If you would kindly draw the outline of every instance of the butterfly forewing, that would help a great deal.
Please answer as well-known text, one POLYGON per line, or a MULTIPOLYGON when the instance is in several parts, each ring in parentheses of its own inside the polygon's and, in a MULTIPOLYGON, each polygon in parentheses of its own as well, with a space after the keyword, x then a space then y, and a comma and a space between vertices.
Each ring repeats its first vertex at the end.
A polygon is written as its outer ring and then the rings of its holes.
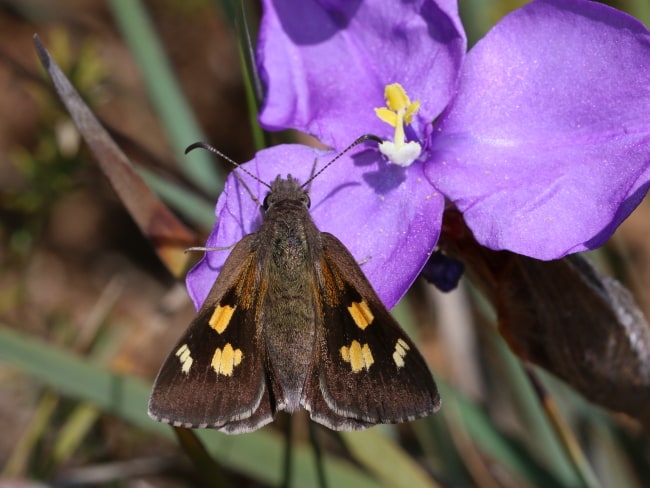
POLYGON ((212 427, 229 432, 242 432, 254 430, 271 421, 273 417, 264 364, 265 358, 264 347, 259 347, 258 332, 254 315, 255 303, 247 303, 240 298, 242 287, 255 288, 255 255, 250 253, 250 240, 248 235, 233 250, 198 314, 163 365, 155 382, 149 405, 149 414, 158 420, 178 426, 191 427, 212 427), (227 271, 236 270, 234 274, 227 271))
POLYGON ((325 406, 339 417, 349 419, 346 428, 364 428, 367 424, 403 422, 431 414, 439 408, 440 401, 434 381, 424 360, 412 342, 386 309, 379 299, 352 256, 338 239, 323 232, 323 256, 320 268, 322 275, 320 290, 322 301, 322 322, 319 326, 322 356, 316 364, 318 383, 324 402, 313 402, 311 409, 315 419, 333 428, 327 423, 328 411, 321 411, 325 406))

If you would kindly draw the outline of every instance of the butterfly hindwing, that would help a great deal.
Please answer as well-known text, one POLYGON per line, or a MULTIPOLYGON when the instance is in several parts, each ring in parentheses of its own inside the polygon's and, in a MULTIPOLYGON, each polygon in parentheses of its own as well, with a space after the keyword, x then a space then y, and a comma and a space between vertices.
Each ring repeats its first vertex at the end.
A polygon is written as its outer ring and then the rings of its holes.
POLYGON ((438 409, 440 402, 435 383, 424 360, 412 342, 386 309, 352 256, 338 239, 330 234, 322 233, 323 250, 319 281, 322 309, 322 323, 317 325, 321 358, 315 361, 310 383, 304 398, 314 419, 333 429, 360 429, 376 423, 396 423, 415 419, 432 413, 438 409))
POLYGON ((250 240, 248 235, 235 246, 198 314, 164 363, 155 382, 149 405, 149 412, 151 416, 161 421, 184 427, 212 427, 231 433, 252 431, 272 421, 274 413, 270 400, 269 383, 264 367, 265 353, 258 336, 254 314, 257 295, 252 295, 248 301, 242 299, 242 292, 256 289, 256 264, 255 255, 250 249, 250 240))

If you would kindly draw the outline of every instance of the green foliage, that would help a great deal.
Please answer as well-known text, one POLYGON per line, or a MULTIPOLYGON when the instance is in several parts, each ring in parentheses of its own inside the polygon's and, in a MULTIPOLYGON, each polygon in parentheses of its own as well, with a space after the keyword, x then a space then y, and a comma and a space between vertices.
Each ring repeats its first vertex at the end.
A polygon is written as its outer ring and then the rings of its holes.
MULTIPOLYGON (((320 434, 325 441, 324 469, 329 486, 383 487, 456 486, 643 486, 642 478, 650 474, 640 451, 648 446, 647 435, 587 403, 564 385, 537 370, 528 371, 508 349, 495 331, 493 313, 473 294, 460 305, 474 312, 472 325, 481 337, 465 339, 482 347, 475 359, 484 387, 480 393, 462 391, 456 378, 444 378, 444 365, 436 374, 444 404, 438 415, 404 426, 382 426, 362 433, 320 434), (538 379, 552 400, 551 407, 531 384, 531 376, 538 379)), ((17 444, 11 461, 4 467, 3 474, 49 479, 74 459, 96 463, 103 460, 87 447, 102 444, 91 433, 102 418, 116 419, 151 444, 175 439, 172 429, 147 418, 147 402, 152 380, 119 373, 89 350, 84 356, 18 331, 21 324, 12 323, 0 329, 0 362, 11 370, 10 378, 35 382, 39 402, 30 429, 17 444)), ((69 121, 63 118, 53 99, 41 90, 35 93, 42 118, 33 151, 16 146, 11 159, 23 178, 22 190, 2 194, 0 212, 13 217, 0 223, 11 253, 27 258, 38 238, 53 202, 79 185, 78 175, 89 158, 81 157, 79 140, 69 121)), ((190 160, 182 154, 187 142, 204 139, 168 63, 145 8, 133 0, 113 0, 108 4, 119 28, 134 53, 152 99, 174 149, 179 172, 205 194, 214 196, 222 183, 205 154, 196 151, 190 160)), ((283 481, 283 436, 268 427, 252 434, 232 437, 208 430, 180 434, 185 451, 200 469, 212 472, 216 464, 219 478, 237 487, 241 477, 263 486, 275 486, 283 481), (215 461, 206 464, 205 452, 215 461)), ((74 55, 61 30, 50 37, 48 48, 78 90, 91 105, 106 74, 91 40, 74 55)), ((167 201, 197 227, 210 225, 213 203, 173 181, 150 174, 150 184, 168 197, 167 201)), ((473 43, 504 14, 525 1, 463 0, 459 4, 473 43)), ((292 486, 315 486, 317 477, 312 446, 305 440, 293 445, 292 486)), ((246 46, 239 46, 239 53, 248 73, 246 82, 250 107, 254 106, 254 79, 246 46)), ((646 2, 619 2, 649 20, 646 2)), ((103 331, 109 344, 129 341, 107 326, 103 331)), ((185 6, 185 14, 215 7, 209 3, 197 1, 185 6)), ((261 145, 265 136, 256 128, 255 142, 261 145)), ((406 322, 414 313, 404 313, 406 322)), ((170 9, 176 2, 165 2, 170 9)))

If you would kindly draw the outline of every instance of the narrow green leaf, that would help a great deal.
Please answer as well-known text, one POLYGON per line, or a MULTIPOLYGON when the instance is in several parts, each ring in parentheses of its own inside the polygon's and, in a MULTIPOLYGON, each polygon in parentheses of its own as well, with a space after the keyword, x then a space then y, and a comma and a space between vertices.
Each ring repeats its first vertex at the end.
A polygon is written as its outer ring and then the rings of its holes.
POLYGON ((187 220, 195 223, 205 228, 211 228, 215 223, 215 202, 207 202, 201 197, 144 168, 138 168, 138 172, 146 183, 166 202, 179 213, 183 215, 187 220))
POLYGON ((56 440, 53 450, 53 460, 56 465, 63 463, 77 450, 85 437, 98 419, 100 413, 95 406, 87 403, 84 403, 77 406, 67 419, 56 440))
POLYGON ((524 423, 530 434, 526 437, 535 443, 528 447, 538 454, 549 470, 564 486, 582 486, 581 477, 565 454, 564 448, 555 434, 554 430, 539 401, 521 364, 514 354, 510 351, 502 340, 494 335, 493 345, 500 355, 505 367, 502 372, 506 375, 503 379, 510 384, 518 406, 518 411, 522 413, 524 423))
MULTIPOLYGON (((35 378, 64 395, 92 403, 100 409, 149 432, 172 439, 174 431, 168 426, 151 420, 147 415, 147 406, 151 385, 141 380, 107 371, 68 352, 48 345, 11 330, 0 325, 0 361, 35 378)), ((282 438, 268 429, 244 435, 230 436, 210 430, 199 430, 195 431, 210 454, 219 462, 265 483, 276 484, 281 481, 283 459, 282 438)), ((324 461, 327 479, 331 486, 353 486, 359 488, 369 488, 380 486, 356 467, 348 463, 325 456, 324 461)), ((317 478, 311 448, 301 446, 294 449, 295 468, 292 474, 296 486, 312 486, 317 478)))
POLYGON ((209 195, 217 196, 223 186, 223 182, 207 154, 199 151, 186 156, 184 152, 187 146, 197 141, 206 139, 187 102, 169 64, 150 19, 140 0, 112 0, 108 2, 115 19, 137 61, 150 98, 168 134, 178 161, 186 162, 181 166, 190 180, 209 195))
POLYGON ((498 465, 502 465, 520 479, 533 486, 563 486, 559 479, 539 466, 538 462, 531 457, 521 445, 508 438, 502 433, 497 430, 493 422, 484 411, 451 388, 444 380, 438 379, 438 386, 444 403, 441 411, 452 425, 456 421, 460 421, 469 438, 488 456, 498 465))
POLYGON ((15 445, 10 457, 3 468, 2 473, 2 478, 17 478, 27 476, 31 455, 51 420, 59 401, 58 396, 47 392, 40 400, 33 417, 26 431, 15 445))
POLYGON ((342 432, 341 434, 348 448, 354 455, 355 459, 370 471, 384 486, 398 488, 402 487, 407 488, 419 487, 424 488, 434 488, 439 486, 425 470, 419 465, 401 448, 382 433, 380 428, 374 428, 359 432, 342 432))

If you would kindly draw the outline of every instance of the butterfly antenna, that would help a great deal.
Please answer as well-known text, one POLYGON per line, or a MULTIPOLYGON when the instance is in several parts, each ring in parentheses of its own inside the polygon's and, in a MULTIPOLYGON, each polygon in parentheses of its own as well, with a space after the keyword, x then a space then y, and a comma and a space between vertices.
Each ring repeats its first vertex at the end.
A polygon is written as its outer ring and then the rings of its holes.
POLYGON ((303 188, 306 186, 324 171, 337 160, 350 150, 356 146, 368 140, 372 140, 378 143, 383 143, 382 139, 374 135, 370 134, 365 135, 361 136, 352 143, 338 154, 322 168, 317 172, 310 177, 302 186, 303 188))
POLYGON ((240 164, 236 162, 217 149, 210 145, 204 142, 195 142, 187 147, 184 154, 187 154, 193 150, 199 148, 207 150, 215 154, 221 158, 227 161, 237 168, 245 173, 252 178, 265 186, 270 189, 270 185, 260 179, 245 168, 240 164))

